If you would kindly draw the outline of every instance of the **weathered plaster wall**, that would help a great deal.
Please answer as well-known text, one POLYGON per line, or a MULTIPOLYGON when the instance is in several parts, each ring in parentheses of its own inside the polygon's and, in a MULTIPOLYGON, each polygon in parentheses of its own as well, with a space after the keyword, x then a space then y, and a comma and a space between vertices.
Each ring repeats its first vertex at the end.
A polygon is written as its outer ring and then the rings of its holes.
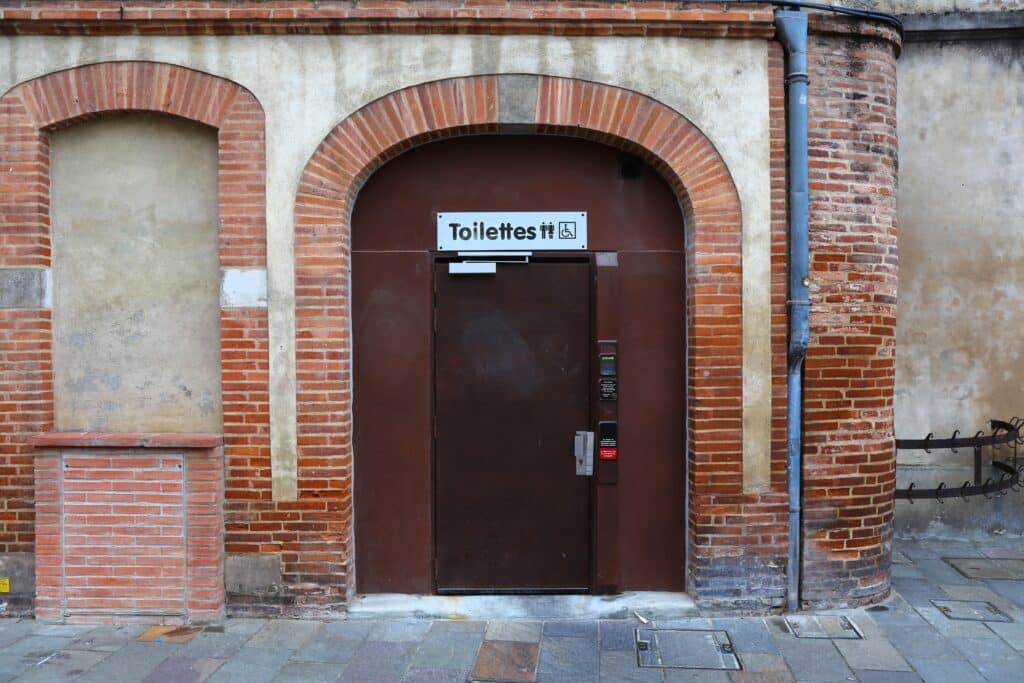
MULTIPOLYGON (((947 438, 955 428, 968 435, 989 427, 986 420, 1024 414, 1024 344, 1021 333, 1024 309, 1024 47, 1020 41, 909 42, 899 63, 900 210, 900 284, 897 338, 896 436, 921 439, 930 432, 947 438)), ((994 502, 980 498, 967 503, 897 505, 896 520, 898 532, 920 534, 984 534, 1001 528, 1013 533, 1024 533, 1024 496, 1013 494, 994 502)), ((897 485, 935 486, 941 480, 955 486, 972 477, 969 453, 900 453, 897 485)))
POLYGON ((597 81, 635 90, 656 98, 691 119, 717 147, 736 180, 743 210, 744 240, 745 456, 767 462, 770 439, 770 374, 769 259, 770 192, 767 45, 763 40, 682 40, 667 38, 606 38, 527 36, 385 36, 93 37, 0 37, 0 92, 26 79, 73 66, 110 60, 142 59, 180 64, 232 80, 251 90, 265 109, 267 134, 268 288, 271 352, 271 417, 274 460, 295 461, 295 402, 293 238, 293 206, 299 175, 316 146, 339 121, 371 100, 406 86, 442 78, 489 73, 539 73, 597 81))
POLYGON ((1003 11, 1024 10, 1024 0, 844 0, 835 4, 853 8, 870 9, 886 12, 901 14, 935 14, 951 12, 996 12, 1003 11))
POLYGON ((217 225, 217 143, 215 130, 169 117, 134 115, 83 123, 51 134, 54 311, 53 315, 55 426, 59 431, 184 432, 221 432, 219 281, 217 225))

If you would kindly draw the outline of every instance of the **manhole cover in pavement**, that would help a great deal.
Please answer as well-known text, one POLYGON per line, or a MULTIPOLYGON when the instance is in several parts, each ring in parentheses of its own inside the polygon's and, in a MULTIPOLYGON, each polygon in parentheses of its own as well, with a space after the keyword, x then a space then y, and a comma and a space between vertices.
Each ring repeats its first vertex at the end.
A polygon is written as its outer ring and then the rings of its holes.
POLYGON ((944 560, 967 578, 997 580, 1024 580, 1024 560, 1018 559, 959 558, 944 558, 944 560))
POLYGON ((741 667, 727 632, 722 630, 657 629, 636 629, 636 643, 639 666, 644 667, 694 669, 740 670, 741 667))
POLYGON ((862 639, 862 635, 854 623, 845 616, 819 615, 791 615, 785 617, 785 621, 791 632, 796 638, 829 639, 862 639))
POLYGON ((932 604, 948 618, 954 620, 1012 622, 1010 617, 989 602, 983 601, 948 600, 933 600, 932 604))

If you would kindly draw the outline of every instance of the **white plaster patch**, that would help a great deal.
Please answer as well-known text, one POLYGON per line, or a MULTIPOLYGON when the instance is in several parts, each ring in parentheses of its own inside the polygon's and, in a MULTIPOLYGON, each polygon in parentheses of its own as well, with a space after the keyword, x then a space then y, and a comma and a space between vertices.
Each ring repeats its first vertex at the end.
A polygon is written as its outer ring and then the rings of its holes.
POLYGON ((221 280, 220 303, 222 307, 252 307, 263 308, 267 307, 267 269, 221 269, 221 280))
POLYGON ((52 284, 52 272, 50 268, 43 269, 43 308, 51 311, 53 307, 52 284))

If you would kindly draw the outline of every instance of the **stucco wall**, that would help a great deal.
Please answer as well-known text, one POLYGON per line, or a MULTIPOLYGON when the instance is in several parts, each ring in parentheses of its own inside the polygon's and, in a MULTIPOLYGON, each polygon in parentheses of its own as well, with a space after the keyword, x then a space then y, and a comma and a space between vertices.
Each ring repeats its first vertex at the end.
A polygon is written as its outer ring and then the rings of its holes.
POLYGON ((151 60, 183 65, 235 81, 252 91, 265 110, 267 135, 268 300, 271 350, 271 419, 274 458, 294 462, 295 443, 294 283, 293 278, 293 206, 299 175, 315 148, 338 122, 368 102, 403 87, 442 78, 487 73, 537 73, 578 78, 612 84, 652 96, 688 117, 710 138, 732 172, 742 203, 744 238, 744 333, 745 453, 766 461, 770 439, 770 367, 769 270, 770 187, 767 46, 764 40, 720 40, 653 38, 514 36, 385 36, 93 37, 0 37, 0 92, 28 79, 73 66, 110 60, 151 60))
POLYGON ((1024 10, 1024 0, 844 0, 835 4, 853 8, 870 9, 886 12, 901 14, 937 14, 951 12, 990 12, 1024 10))
POLYGON ((169 117, 134 115, 83 123, 51 135, 53 254, 55 428, 62 431, 181 432, 221 432, 219 281, 217 241, 217 143, 215 130, 169 117))
MULTIPOLYGON (((1024 414, 1024 382, 1021 327, 1024 314, 1024 49, 1019 41, 968 41, 956 43, 923 42, 907 44, 899 64, 899 132, 901 152, 899 219, 900 283, 897 342, 896 432, 900 438, 922 438, 930 432, 947 438, 955 428, 968 435, 989 427, 986 420, 1024 414)), ((919 534, 987 533, 991 530, 1024 531, 1024 499, 1017 493, 994 502, 979 497, 967 504, 899 503, 896 514, 898 532, 919 534)), ((969 453, 900 453, 897 485, 935 486, 942 481, 958 486, 972 477, 969 453)))

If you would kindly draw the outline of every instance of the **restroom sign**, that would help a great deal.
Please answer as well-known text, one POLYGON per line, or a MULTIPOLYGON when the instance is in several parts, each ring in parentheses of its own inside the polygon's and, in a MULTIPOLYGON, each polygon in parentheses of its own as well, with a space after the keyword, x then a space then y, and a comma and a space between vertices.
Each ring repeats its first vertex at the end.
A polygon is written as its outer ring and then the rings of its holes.
POLYGON ((587 211, 562 212, 437 212, 437 251, 506 251, 583 250, 587 248, 587 211))

